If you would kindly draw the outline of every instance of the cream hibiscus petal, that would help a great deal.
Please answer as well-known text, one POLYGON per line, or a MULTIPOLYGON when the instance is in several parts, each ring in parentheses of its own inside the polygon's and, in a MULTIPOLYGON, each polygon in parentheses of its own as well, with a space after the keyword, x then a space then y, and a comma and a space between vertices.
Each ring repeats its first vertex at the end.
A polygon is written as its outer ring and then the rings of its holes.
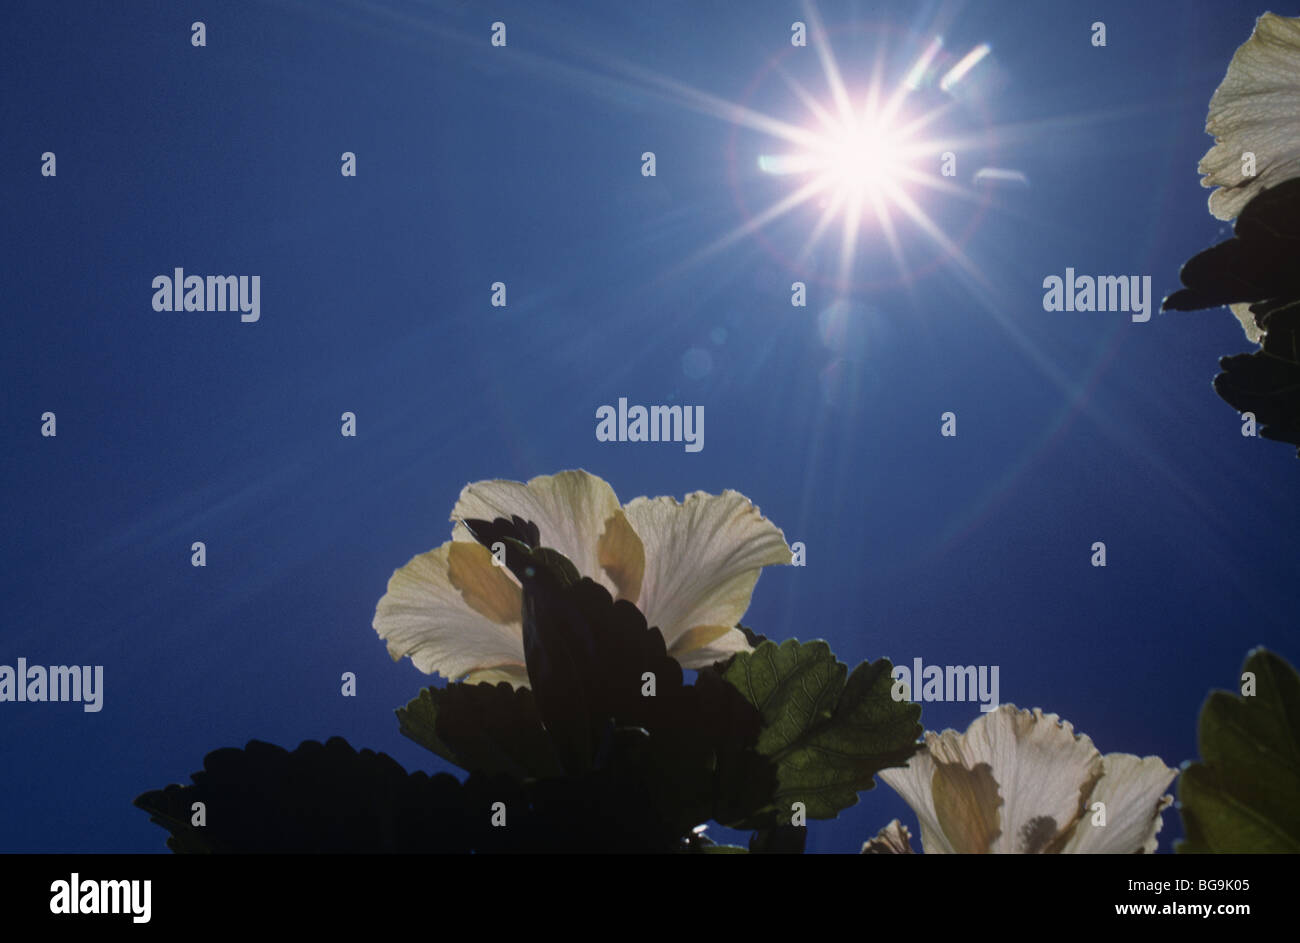
MULTIPOLYGON (((942 827, 933 800, 933 778, 936 766, 926 746, 922 748, 910 758, 906 767, 882 769, 878 774, 879 778, 892 788, 912 809, 917 816, 920 824, 922 849, 926 854, 947 853, 957 853, 942 827)), ((935 735, 927 733, 927 739, 935 735)))
POLYGON ((696 669, 710 666, 738 652, 752 650, 750 645, 742 630, 717 626, 695 627, 679 637, 669 649, 669 654, 676 659, 683 668, 696 669))
POLYGON ((506 665, 498 667, 469 672, 463 680, 468 684, 484 683, 495 684, 504 681, 516 688, 529 686, 529 678, 526 667, 522 665, 506 665))
POLYGON ((524 668, 521 621, 504 622, 503 594, 507 592, 498 580, 505 579, 498 568, 492 567, 488 550, 481 548, 482 554, 457 552, 456 579, 453 583, 453 543, 449 543, 416 557, 392 575, 385 594, 378 603, 373 625, 394 660, 409 655, 417 668, 426 673, 438 673, 453 679, 471 672, 495 669, 524 668), (466 599, 467 592, 477 606, 466 599))
POLYGON ((980 763, 969 769, 958 763, 936 762, 931 782, 934 809, 941 828, 955 851, 965 854, 992 854, 995 843, 1002 833, 1002 800, 997 783, 988 764, 980 763))
POLYGON ((455 522, 452 542, 413 561, 395 574, 373 622, 395 659, 408 654, 422 671, 482 681, 527 685, 520 619, 522 594, 518 580, 506 569, 493 565, 491 552, 477 542, 463 522, 468 519, 522 518, 537 526, 541 544, 565 555, 581 575, 594 579, 618 598, 632 600, 663 634, 670 653, 686 668, 703 667, 750 647, 744 634, 735 627, 747 608, 761 566, 790 562, 785 536, 742 495, 732 490, 716 496, 696 492, 680 503, 670 498, 638 498, 622 509, 613 490, 604 480, 580 469, 518 482, 499 480, 476 482, 465 486, 450 518, 455 522))
POLYGON ((1265 333, 1257 325, 1254 315, 1250 310, 1250 302, 1238 302, 1229 305, 1230 310, 1240 323, 1248 339, 1253 343, 1261 343, 1265 333))
POLYGON ((1094 813, 1083 818, 1063 850, 1068 853, 1154 853, 1157 846, 1157 834, 1163 825, 1161 812, 1173 802, 1173 797, 1163 793, 1177 774, 1176 770, 1166 766, 1158 756, 1141 757, 1116 753, 1103 756, 1104 774, 1088 798, 1089 810, 1097 809, 1096 803, 1102 803, 1105 815, 1104 822, 1094 813))
POLYGON ((861 854, 914 854, 910 844, 910 832, 899 820, 895 819, 877 833, 876 837, 864 843, 861 850, 861 854))
MULTIPOLYGON (((475 482, 464 487, 450 520, 510 518, 513 514, 538 526, 541 544, 560 552, 572 562, 580 574, 595 579, 615 594, 618 588, 600 567, 599 543, 608 523, 620 510, 618 499, 610 485, 599 477, 580 470, 568 470, 552 475, 535 477, 526 483, 502 480, 475 482)), ((474 539, 460 523, 453 530, 453 540, 469 542, 474 539)))
POLYGON ((1260 191, 1300 174, 1300 66, 1300 19, 1265 13, 1260 17, 1250 38, 1235 52, 1225 76, 1210 101, 1206 130, 1216 142, 1201 160, 1197 170, 1205 175, 1201 182, 1204 187, 1218 187, 1209 198, 1210 211, 1217 219, 1233 220, 1260 191), (1246 175, 1243 154, 1254 154, 1253 176, 1246 175))
POLYGON ((911 759, 916 769, 906 776, 898 770, 883 770, 880 777, 903 796, 921 821, 924 852, 1040 853, 1060 851, 1081 816, 1088 798, 1104 771, 1102 757, 1086 735, 1076 735, 1071 725, 1039 710, 1020 710, 1006 703, 976 719, 963 735, 949 729, 940 734, 926 732, 926 749, 911 759))
POLYGON ((645 566, 645 556, 644 545, 628 521, 623 511, 619 510, 608 520, 598 542, 598 562, 601 569, 609 578, 617 589, 616 598, 634 602, 639 598, 645 566))
POLYGON ((521 623, 522 589, 504 567, 494 566, 490 550, 478 544, 452 542, 447 548, 447 580, 461 595, 468 606, 494 623, 505 625, 521 623))
POLYGON ((638 605, 650 625, 659 627, 671 652, 679 639, 684 639, 685 654, 696 653, 688 667, 710 662, 699 660, 714 651, 736 651, 744 636, 733 630, 747 609, 762 566, 790 563, 790 550, 780 529, 766 519, 746 497, 729 489, 719 496, 696 491, 681 502, 669 497, 636 498, 624 507, 624 514, 643 544, 645 562, 638 605), (727 627, 729 632, 710 640, 711 627, 727 627))
POLYGON ((910 805, 921 823, 923 851, 927 853, 1061 853, 1154 852, 1163 811, 1173 798, 1162 794, 1176 773, 1156 757, 1139 758, 1129 754, 1100 755, 1090 739, 1053 714, 1018 709, 1008 703, 974 721, 963 735, 950 730, 926 733, 926 745, 910 761, 906 769, 884 769, 878 775, 910 805), (1098 802, 1105 803, 1105 825, 1100 825, 1098 802))
POLYGON ((1007 703, 975 720, 963 736, 948 730, 929 744, 936 762, 957 763, 971 770, 981 763, 988 764, 998 785, 1002 801, 1000 834, 991 849, 996 853, 1028 853, 1045 851, 1078 819, 1089 791, 1102 773, 1102 758, 1087 735, 1075 735, 1070 724, 1040 710, 1019 710, 1007 703))

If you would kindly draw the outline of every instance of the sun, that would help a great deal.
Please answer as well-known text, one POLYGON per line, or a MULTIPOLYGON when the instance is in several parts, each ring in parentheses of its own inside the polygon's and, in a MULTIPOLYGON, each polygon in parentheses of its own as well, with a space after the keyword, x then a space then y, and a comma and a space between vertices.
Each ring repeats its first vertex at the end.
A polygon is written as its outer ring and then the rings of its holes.
POLYGON ((773 175, 804 175, 810 178, 810 191, 829 198, 840 207, 852 207, 896 192, 913 172, 909 165, 917 155, 909 151, 907 131, 882 114, 865 111, 855 113, 827 128, 810 129, 802 137, 803 149, 789 154, 759 156, 759 169, 773 175))
POLYGON ((824 157, 824 172, 830 185, 843 194, 861 198, 869 191, 875 191, 893 178, 898 159, 898 148, 891 139, 887 128, 867 125, 847 127, 829 141, 824 157))
MULTIPOLYGON (((860 244, 883 245, 893 257, 901 278, 907 270, 899 229, 901 223, 919 229, 949 258, 966 267, 959 249, 928 214, 924 206, 928 194, 971 198, 942 170, 946 152, 961 150, 942 121, 951 104, 948 94, 917 93, 924 82, 935 75, 943 41, 934 36, 902 75, 892 82, 886 80, 879 56, 871 78, 859 84, 848 82, 841 73, 818 20, 814 28, 829 97, 818 99, 783 69, 781 76, 806 110, 804 124, 774 120, 741 121, 773 139, 756 160, 761 173, 791 179, 788 195, 749 221, 741 230, 756 230, 805 203, 821 211, 797 258, 805 260, 831 228, 839 229, 839 283, 849 286, 860 244)), ((983 43, 947 70, 938 84, 941 92, 949 93, 990 51, 983 43)))
POLYGON ((819 190, 828 192, 836 202, 845 205, 862 202, 885 195, 902 184, 906 167, 906 153, 900 130, 876 115, 854 115, 850 120, 822 136, 818 145, 805 159, 811 173, 818 175, 819 190))
POLYGON ((735 173, 730 174, 744 220, 677 264, 667 278, 701 263, 749 236, 761 238, 763 231, 799 210, 812 211, 802 244, 779 252, 798 272, 819 271, 841 291, 862 283, 859 272, 878 282, 888 255, 900 282, 907 282, 920 270, 914 260, 933 246, 933 262, 951 263, 966 277, 987 288, 982 271, 961 250, 970 229, 953 230, 953 218, 963 218, 960 201, 982 212, 995 185, 1029 184, 1021 172, 981 165, 996 131, 972 107, 997 87, 999 72, 990 65, 986 83, 978 68, 990 58, 991 46, 982 42, 960 57, 945 51, 942 36, 866 24, 849 32, 877 34, 875 54, 853 47, 853 75, 843 74, 813 0, 803 0, 809 47, 787 55, 812 55, 820 65, 826 88, 820 95, 801 84, 799 60, 774 57, 765 71, 780 76, 797 105, 773 114, 724 99, 643 69, 632 72, 693 109, 760 136, 745 143, 761 177, 781 177, 781 187, 753 181, 757 190, 774 197, 768 205, 750 210, 735 173), (959 179, 956 170, 959 155, 963 167, 974 166, 959 179), (837 253, 839 266, 824 260, 837 253))
POLYGON ((877 85, 861 94, 865 102, 855 107, 846 88, 832 107, 810 106, 816 122, 793 133, 779 135, 790 149, 784 153, 760 155, 757 167, 766 174, 793 177, 797 183, 789 204, 809 203, 820 208, 821 217, 804 248, 809 252, 825 230, 838 221, 841 232, 841 278, 847 280, 855 249, 865 229, 882 237, 892 250, 897 250, 896 220, 902 216, 925 228, 933 226, 913 196, 925 188, 940 188, 932 168, 939 153, 937 142, 916 133, 927 121, 910 119, 902 112, 902 93, 896 92, 884 100, 877 85))

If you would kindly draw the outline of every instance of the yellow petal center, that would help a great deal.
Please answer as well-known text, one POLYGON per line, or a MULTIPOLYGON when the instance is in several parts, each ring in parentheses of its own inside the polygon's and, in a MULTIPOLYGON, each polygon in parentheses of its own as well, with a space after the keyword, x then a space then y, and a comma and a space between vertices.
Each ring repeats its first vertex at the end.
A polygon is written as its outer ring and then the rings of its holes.
POLYGON ((448 558, 448 579, 472 609, 495 623, 507 625, 521 622, 522 594, 520 587, 509 577, 506 568, 493 565, 491 552, 480 544, 461 541, 451 542, 448 558))

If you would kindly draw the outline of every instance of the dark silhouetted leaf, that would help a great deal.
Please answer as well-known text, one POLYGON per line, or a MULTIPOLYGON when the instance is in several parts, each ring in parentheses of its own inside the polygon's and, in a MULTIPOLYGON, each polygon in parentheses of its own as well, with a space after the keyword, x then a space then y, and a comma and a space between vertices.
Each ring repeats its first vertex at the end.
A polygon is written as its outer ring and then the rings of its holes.
MULTIPOLYGON (((1220 366, 1223 371, 1214 380, 1215 391, 1240 413, 1253 412, 1263 437, 1300 446, 1300 300, 1284 302, 1263 302, 1250 307, 1266 332, 1261 349, 1254 352, 1221 358, 1220 366)), ((1300 256, 1295 262, 1300 268, 1300 256)))
POLYGON ((462 784, 448 774, 407 773, 387 755, 355 750, 338 737, 323 744, 307 741, 293 751, 253 740, 243 750, 226 748, 211 752, 189 786, 174 785, 139 796, 134 803, 171 833, 167 844, 176 853, 314 853, 673 852, 682 850, 683 836, 659 815, 647 788, 633 769, 596 771, 579 777, 523 782, 509 776, 474 774, 462 784), (203 802, 206 825, 192 826, 193 803, 203 802))
POLYGON ((1184 264, 1179 276, 1186 287, 1172 294, 1163 303, 1163 310, 1196 310, 1240 302, 1256 302, 1269 299, 1300 297, 1300 177, 1262 191, 1243 208, 1234 226, 1234 237, 1201 252, 1184 264))
POLYGON ((1252 412, 1263 437, 1300 446, 1300 177, 1264 190, 1244 207, 1234 227, 1235 236, 1196 255, 1183 266, 1180 276, 1186 287, 1164 300, 1164 310, 1193 310, 1234 303, 1247 303, 1258 327, 1266 333, 1260 350, 1219 359, 1222 372, 1213 379, 1216 392, 1240 413, 1252 412))
POLYGON ((507 773, 521 779, 560 775, 560 766, 529 689, 514 690, 507 682, 495 684, 451 683, 443 689, 427 688, 404 707, 396 710, 402 733, 468 772, 507 773))
POLYGON ((489 522, 478 519, 468 519, 461 521, 476 540, 490 550, 497 541, 514 540, 530 549, 540 546, 540 535, 538 527, 532 522, 514 515, 509 519, 499 518, 489 522))
POLYGON ((680 834, 711 818, 726 823, 744 818, 770 802, 776 785, 775 766, 754 750, 763 720, 757 710, 715 671, 701 670, 694 685, 686 685, 679 662, 669 656, 662 636, 630 601, 615 601, 601 585, 577 575, 570 562, 555 551, 526 545, 527 521, 465 521, 478 540, 505 544, 507 566, 523 586, 523 632, 531 692, 507 703, 504 693, 469 694, 450 684, 443 695, 432 690, 410 705, 403 716, 406 732, 435 752, 474 772, 505 772, 537 778, 584 777, 602 769, 614 777, 635 775, 663 822, 680 834), (558 770, 547 769, 537 735, 539 725, 558 760, 558 770))
POLYGON ((172 785, 140 795, 133 804, 149 813, 153 821, 172 832, 167 846, 179 853, 274 853, 467 852, 474 846, 469 802, 460 782, 450 775, 407 774, 390 756, 366 750, 357 752, 341 738, 332 738, 324 744, 308 740, 291 752, 265 742, 251 741, 244 750, 225 748, 210 752, 190 786, 172 785), (205 826, 192 826, 194 802, 204 803, 205 826))

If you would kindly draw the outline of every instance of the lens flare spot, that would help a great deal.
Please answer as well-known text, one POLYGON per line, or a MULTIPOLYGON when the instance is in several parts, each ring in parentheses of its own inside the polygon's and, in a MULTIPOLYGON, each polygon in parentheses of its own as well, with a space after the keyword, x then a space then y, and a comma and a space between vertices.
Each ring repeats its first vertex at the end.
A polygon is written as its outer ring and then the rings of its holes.
POLYGON ((705 349, 696 347, 688 349, 682 357, 682 370, 685 376, 691 379, 702 379, 712 371, 713 361, 711 354, 705 349))

